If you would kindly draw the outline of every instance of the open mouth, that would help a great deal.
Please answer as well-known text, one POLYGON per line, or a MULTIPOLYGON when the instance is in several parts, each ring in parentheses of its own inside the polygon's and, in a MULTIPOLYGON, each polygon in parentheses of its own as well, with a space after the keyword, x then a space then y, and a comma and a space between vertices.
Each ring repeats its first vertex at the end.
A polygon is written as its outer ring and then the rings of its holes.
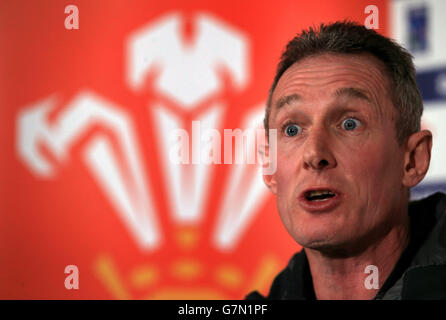
POLYGON ((333 192, 329 190, 318 190, 316 191, 307 191, 305 194, 305 196, 306 200, 311 201, 325 201, 335 196, 336 194, 333 192))

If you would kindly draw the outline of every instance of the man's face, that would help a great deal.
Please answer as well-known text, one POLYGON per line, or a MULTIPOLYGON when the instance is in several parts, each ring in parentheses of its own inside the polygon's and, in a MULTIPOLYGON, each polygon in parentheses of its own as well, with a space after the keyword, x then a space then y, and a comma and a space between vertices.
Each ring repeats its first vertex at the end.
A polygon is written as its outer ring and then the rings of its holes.
POLYGON ((341 55, 325 54, 307 58, 294 64, 281 77, 273 93, 271 104, 270 128, 277 129, 277 170, 273 176, 265 176, 265 180, 277 197, 277 205, 282 220, 288 231, 299 244, 305 247, 317 249, 340 249, 352 247, 381 236, 403 218, 402 209, 407 201, 406 189, 402 185, 404 150, 396 141, 395 112, 389 93, 389 81, 379 60, 369 55, 341 55))

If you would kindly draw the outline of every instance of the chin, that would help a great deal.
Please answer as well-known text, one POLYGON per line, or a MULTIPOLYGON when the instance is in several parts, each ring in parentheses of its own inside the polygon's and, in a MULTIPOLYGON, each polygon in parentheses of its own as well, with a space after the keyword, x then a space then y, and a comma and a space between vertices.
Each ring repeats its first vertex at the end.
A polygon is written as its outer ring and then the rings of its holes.
POLYGON ((346 210, 335 210, 328 212, 312 214, 302 210, 293 211, 294 219, 288 219, 289 230, 294 239, 302 246, 306 247, 315 246, 315 247, 324 246, 340 245, 344 243, 351 243, 351 240, 355 238, 355 234, 353 225, 356 225, 356 221, 349 221, 348 217, 344 214, 346 210))
POLYGON ((329 252, 338 251, 343 249, 342 245, 336 242, 327 240, 313 240, 302 244, 302 247, 318 251, 327 253, 329 252))
POLYGON ((332 240, 334 239, 321 238, 319 237, 315 238, 301 237, 296 240, 302 247, 317 250, 323 250, 328 249, 339 246, 339 242, 332 240))
POLYGON ((329 230, 316 230, 312 229, 310 233, 303 233, 301 232, 293 234, 293 237, 298 244, 305 248, 329 253, 331 252, 346 251, 350 251, 353 249, 351 244, 356 243, 346 234, 341 233, 346 230, 341 230, 337 232, 332 229, 328 231, 329 230))
POLYGON ((334 258, 344 258, 354 256, 364 251, 367 247, 367 241, 361 237, 354 235, 343 234, 340 232, 330 235, 326 234, 317 236, 316 234, 312 234, 312 236, 306 236, 294 237, 297 242, 304 248, 318 251, 324 255, 334 258))

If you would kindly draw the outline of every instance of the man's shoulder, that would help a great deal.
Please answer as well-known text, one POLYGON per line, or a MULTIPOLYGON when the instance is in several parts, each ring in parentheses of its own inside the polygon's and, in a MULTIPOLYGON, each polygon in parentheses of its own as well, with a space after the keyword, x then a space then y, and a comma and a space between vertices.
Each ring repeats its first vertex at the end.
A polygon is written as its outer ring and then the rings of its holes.
POLYGON ((263 296, 257 291, 252 292, 246 296, 246 300, 252 300, 271 299, 275 300, 288 299, 303 299, 301 291, 303 284, 303 276, 306 259, 304 250, 301 250, 293 255, 286 266, 274 279, 267 297, 263 296))
POLYGON ((435 215, 436 220, 445 219, 446 213, 446 194, 442 192, 437 192, 425 197, 420 199, 414 200, 409 203, 409 214, 412 215, 416 214, 420 212, 427 212, 428 215, 435 215))
POLYGON ((444 284, 446 283, 446 194, 438 192, 422 199, 410 202, 409 207, 409 212, 411 224, 411 237, 416 244, 413 249, 412 257, 408 267, 394 286, 385 294, 384 299, 446 299, 446 288, 444 284))
POLYGON ((442 264, 446 263, 446 194, 438 192, 423 199, 414 201, 409 204, 409 211, 412 226, 411 229, 415 236, 419 238, 420 243, 420 247, 412 264, 419 266, 437 264, 442 264))

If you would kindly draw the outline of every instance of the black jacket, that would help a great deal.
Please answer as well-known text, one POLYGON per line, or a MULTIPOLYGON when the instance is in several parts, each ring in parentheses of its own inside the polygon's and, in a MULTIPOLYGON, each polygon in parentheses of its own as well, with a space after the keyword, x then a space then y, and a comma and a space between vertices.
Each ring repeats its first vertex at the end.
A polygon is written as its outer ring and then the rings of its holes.
MULTIPOLYGON (((410 230, 410 241, 393 270, 374 299, 381 300, 424 299, 446 299, 446 195, 442 193, 437 193, 421 200, 414 201, 409 204, 410 230)), ((246 299, 278 299, 311 300, 316 299, 308 263, 304 250, 303 250, 293 256, 286 268, 277 275, 266 298, 261 295, 256 291, 249 294, 246 299)))

